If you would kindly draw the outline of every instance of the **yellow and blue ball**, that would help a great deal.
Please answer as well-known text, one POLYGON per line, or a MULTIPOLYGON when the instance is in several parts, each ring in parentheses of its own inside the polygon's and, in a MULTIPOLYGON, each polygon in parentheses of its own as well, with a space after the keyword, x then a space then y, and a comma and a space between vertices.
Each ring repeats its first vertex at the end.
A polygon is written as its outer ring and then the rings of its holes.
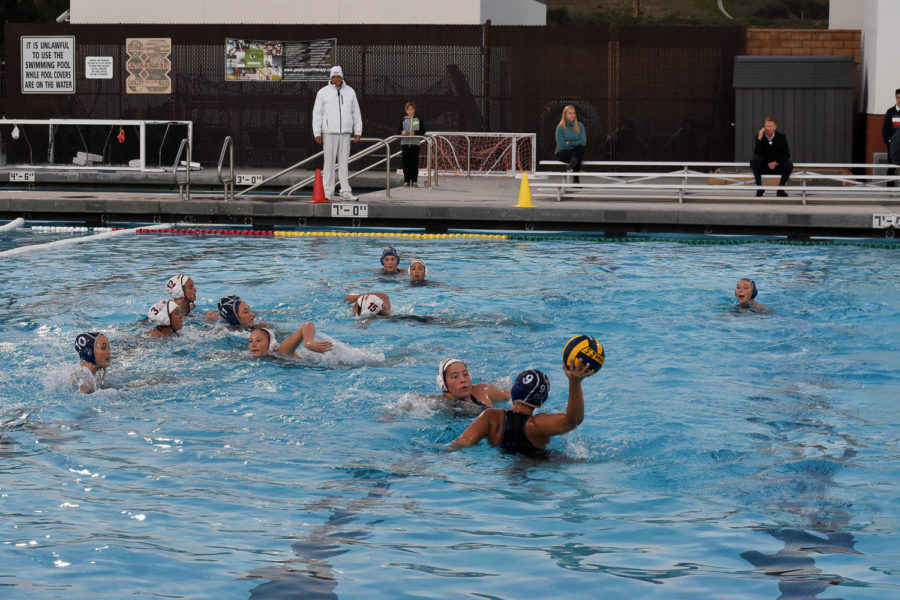
POLYGON ((564 366, 571 366, 573 361, 577 359, 594 371, 599 371, 605 361, 605 355, 603 347, 601 343, 593 337, 585 335, 577 335, 569 340, 565 345, 562 354, 564 366))

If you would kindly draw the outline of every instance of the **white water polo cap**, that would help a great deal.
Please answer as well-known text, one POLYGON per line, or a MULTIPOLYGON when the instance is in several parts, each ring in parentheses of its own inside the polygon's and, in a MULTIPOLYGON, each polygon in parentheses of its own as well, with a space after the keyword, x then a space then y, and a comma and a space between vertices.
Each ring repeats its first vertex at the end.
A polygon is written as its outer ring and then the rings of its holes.
POLYGON ((174 300, 163 300, 154 304, 148 311, 148 317, 150 321, 158 326, 171 326, 171 313, 175 310, 180 308, 174 300))
POLYGON ((178 274, 169 279, 166 284, 166 288, 172 295, 172 297, 178 299, 185 298, 184 287, 185 282, 190 278, 184 274, 178 274))
POLYGON ((464 362, 457 358, 448 358, 441 361, 439 365, 436 381, 436 383, 443 393, 448 391, 444 374, 450 366, 456 363, 462 363, 464 362))
POLYGON ((376 315, 381 312, 384 306, 384 302, 381 298, 374 294, 364 294, 358 298, 356 302, 359 308, 359 315, 362 317, 376 315))
POLYGON ((278 343, 275 334, 274 330, 264 327, 258 327, 257 329, 261 330, 266 332, 268 336, 268 351, 271 355, 271 353, 276 353, 278 348, 278 343))
POLYGON ((416 258, 412 260, 409 264, 410 269, 414 264, 421 264, 424 271, 427 276, 427 268, 425 263, 424 260, 416 258))

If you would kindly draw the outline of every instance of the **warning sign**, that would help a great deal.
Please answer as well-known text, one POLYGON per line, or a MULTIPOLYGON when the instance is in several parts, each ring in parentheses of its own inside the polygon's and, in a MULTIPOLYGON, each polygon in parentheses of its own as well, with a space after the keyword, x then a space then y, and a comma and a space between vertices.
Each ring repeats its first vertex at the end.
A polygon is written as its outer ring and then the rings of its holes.
POLYGON ((75 36, 21 36, 21 76, 22 94, 75 94, 75 71, 74 67, 75 47, 75 36))
POLYGON ((113 79, 113 57, 103 56, 89 56, 85 58, 85 79, 113 79))

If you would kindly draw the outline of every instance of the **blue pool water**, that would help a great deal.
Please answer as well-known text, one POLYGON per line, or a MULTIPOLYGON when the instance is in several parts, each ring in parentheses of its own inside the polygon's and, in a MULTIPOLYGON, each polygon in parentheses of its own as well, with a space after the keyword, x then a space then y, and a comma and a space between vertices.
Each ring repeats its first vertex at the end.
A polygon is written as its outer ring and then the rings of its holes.
POLYGON ((450 598, 879 599, 900 597, 900 428, 900 274, 897 250, 846 246, 694 245, 665 242, 623 243, 338 237, 276 239, 127 235, 0 259, 0 510, 0 598, 57 598, 450 598), (606 347, 606 367, 584 382, 587 418, 577 430, 553 442, 554 460, 541 463, 503 454, 486 445, 448 454, 444 447, 472 421, 431 401, 437 361, 452 354, 465 359, 475 379, 508 386, 518 370, 532 365, 551 374, 549 411, 564 411, 566 387, 559 351, 571 334, 596 335, 606 347), (268 322, 285 332, 310 319, 336 344, 332 354, 285 362, 250 359, 245 336, 189 316, 181 337, 160 341, 142 338, 148 306, 165 297, 164 281, 177 272, 190 273, 198 287, 198 313, 212 309, 221 296, 237 292, 268 322), (106 389, 84 396, 68 386, 77 332, 100 329, 112 339, 114 354, 106 389), (419 287, 374 273, 383 245, 396 245, 403 265, 416 255, 425 258, 433 286, 419 287), (349 317, 343 295, 368 290, 387 292, 401 318, 358 321, 349 317), (733 285, 742 276, 754 276, 771 315, 733 311, 733 285))

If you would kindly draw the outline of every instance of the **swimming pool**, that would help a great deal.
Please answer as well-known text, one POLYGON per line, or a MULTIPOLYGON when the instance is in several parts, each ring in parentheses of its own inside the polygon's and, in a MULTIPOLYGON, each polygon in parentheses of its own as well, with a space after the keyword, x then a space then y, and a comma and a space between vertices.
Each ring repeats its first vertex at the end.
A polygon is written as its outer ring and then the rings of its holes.
POLYGON ((170 597, 183 598, 810 598, 885 599, 898 594, 898 577, 900 305, 897 250, 848 246, 732 245, 343 237, 270 238, 126 235, 2 260, 0 438, 0 598, 170 597), (443 449, 471 420, 429 403, 438 360, 455 354, 467 362, 475 380, 507 385, 527 365, 546 370, 552 381, 547 411, 564 410, 566 389, 559 352, 571 334, 595 334, 606 345, 607 365, 584 383, 587 418, 577 430, 553 442, 554 461, 534 463, 484 445, 450 454, 443 449), (250 359, 244 334, 211 327, 192 314, 178 339, 142 340, 148 306, 165 297, 164 282, 176 272, 188 272, 198 285, 198 312, 214 308, 219 297, 237 292, 269 323, 289 331, 308 319, 337 344, 332 354, 289 362, 250 359), (108 388, 87 396, 73 393, 67 380, 76 333, 103 330, 114 343, 108 388), (415 256, 425 258, 434 286, 420 287, 374 273, 383 246, 395 244, 404 266, 415 256), (349 318, 343 295, 368 290, 387 292, 401 318, 358 321, 349 318), (771 315, 733 311, 733 285, 742 276, 754 276, 771 315))

